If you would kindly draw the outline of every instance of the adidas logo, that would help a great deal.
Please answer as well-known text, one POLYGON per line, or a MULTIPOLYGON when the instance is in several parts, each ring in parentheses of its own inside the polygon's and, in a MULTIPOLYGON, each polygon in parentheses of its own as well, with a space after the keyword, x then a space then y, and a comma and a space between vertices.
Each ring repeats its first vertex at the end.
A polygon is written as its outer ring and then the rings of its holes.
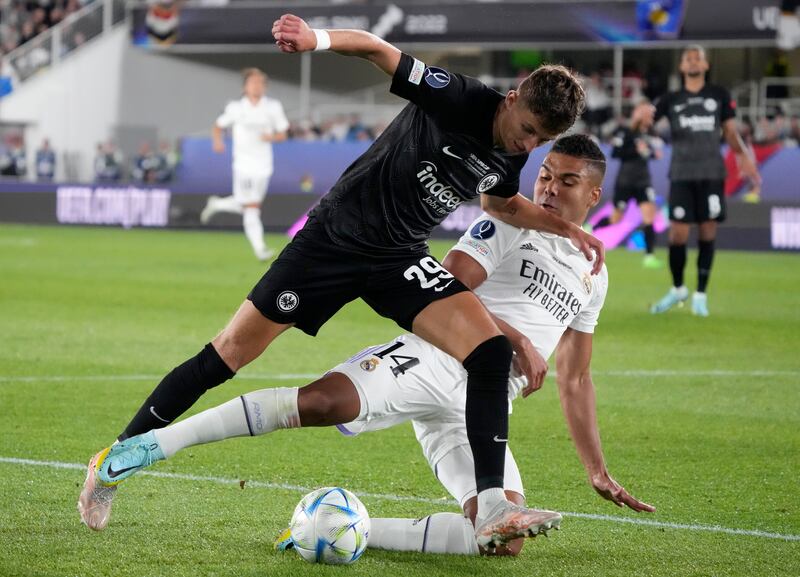
POLYGON ((531 242, 527 242, 519 246, 520 250, 531 250, 537 252, 538 252, 538 250, 531 242))

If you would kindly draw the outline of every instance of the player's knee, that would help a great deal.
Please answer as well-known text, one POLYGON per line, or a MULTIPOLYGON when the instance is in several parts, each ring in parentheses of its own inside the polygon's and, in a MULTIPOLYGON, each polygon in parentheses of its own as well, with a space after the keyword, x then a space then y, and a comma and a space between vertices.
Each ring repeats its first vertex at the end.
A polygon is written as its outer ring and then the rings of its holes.
POLYGON ((359 408, 357 399, 354 406, 351 399, 342 396, 332 389, 308 386, 300 389, 298 396, 298 409, 302 426, 327 426, 351 421, 358 416, 359 408))
POLYGON ((246 205, 243 209, 243 218, 245 222, 252 221, 256 222, 261 220, 261 211, 259 206, 246 205))
POLYGON ((245 366, 260 354, 261 351, 255 352, 251 350, 251 344, 245 338, 234 330, 227 328, 211 342, 219 355, 228 367, 235 372, 245 366))
MULTIPOLYGON (((487 377, 486 382, 493 386, 499 382, 491 377, 505 375, 506 380, 510 369, 513 353, 510 341, 503 335, 498 335, 482 343, 469 354, 464 361, 463 365, 469 376, 478 377, 487 377)), ((507 382, 503 381, 502 388, 507 387, 507 382)), ((477 380, 476 383, 482 383, 484 380, 477 380)))
POLYGON ((327 421, 333 413, 335 404, 333 400, 323 391, 301 388, 298 397, 298 404, 301 420, 304 426, 313 426, 318 425, 327 421))

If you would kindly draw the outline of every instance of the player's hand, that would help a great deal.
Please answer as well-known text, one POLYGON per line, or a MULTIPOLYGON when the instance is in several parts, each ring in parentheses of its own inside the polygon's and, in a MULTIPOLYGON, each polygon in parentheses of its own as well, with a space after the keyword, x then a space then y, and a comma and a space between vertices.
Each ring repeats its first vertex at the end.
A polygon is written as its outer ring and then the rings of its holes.
POLYGON ((287 53, 294 53, 310 51, 315 49, 317 41, 316 36, 304 20, 299 17, 292 14, 284 14, 281 18, 275 21, 272 28, 272 33, 277 45, 282 52, 287 53))
POLYGON ((212 148, 213 152, 220 154, 221 154, 225 152, 225 146, 224 141, 220 140, 216 140, 212 141, 212 148))
POLYGON ((523 337, 513 344, 514 353, 513 362, 514 370, 520 375, 525 376, 527 380, 527 385, 523 388, 522 393, 523 398, 540 389, 549 368, 547 362, 538 352, 531 342, 527 337, 523 337))
POLYGON ((637 152, 641 157, 645 158, 649 158, 651 155, 651 150, 647 142, 643 139, 636 139, 635 145, 637 152))
POLYGON ((612 502, 620 507, 626 506, 638 512, 654 512, 656 507, 640 501, 631 495, 607 473, 601 474, 593 475, 590 480, 593 487, 600 496, 612 502))
POLYGON ((273 141, 273 137, 271 133, 269 133, 265 132, 261 134, 260 139, 263 142, 271 142, 273 141))
POLYGON ((580 226, 575 225, 571 227, 568 237, 577 248, 586 256, 587 260, 593 260, 592 274, 599 274, 605 261, 605 248, 603 242, 597 238, 583 230, 580 226))
POLYGON ((759 171, 755 163, 749 154, 742 154, 739 158, 739 170, 741 174, 749 179, 754 186, 760 186, 762 181, 759 171))

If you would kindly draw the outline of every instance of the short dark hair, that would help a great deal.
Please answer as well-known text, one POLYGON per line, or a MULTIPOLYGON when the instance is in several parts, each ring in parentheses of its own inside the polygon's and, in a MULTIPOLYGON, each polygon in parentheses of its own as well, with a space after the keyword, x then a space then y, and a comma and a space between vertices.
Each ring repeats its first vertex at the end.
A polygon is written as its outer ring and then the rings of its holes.
POLYGON ((562 154, 583 160, 594 170, 598 173, 600 182, 605 175, 606 167, 606 157, 600 148, 590 136, 583 134, 571 134, 557 139, 553 144, 550 152, 562 154))
POLYGON ((562 65, 542 65, 521 82, 518 88, 519 95, 529 110, 538 116, 544 129, 556 134, 563 132, 573 125, 585 107, 585 93, 580 82, 574 73, 562 65))

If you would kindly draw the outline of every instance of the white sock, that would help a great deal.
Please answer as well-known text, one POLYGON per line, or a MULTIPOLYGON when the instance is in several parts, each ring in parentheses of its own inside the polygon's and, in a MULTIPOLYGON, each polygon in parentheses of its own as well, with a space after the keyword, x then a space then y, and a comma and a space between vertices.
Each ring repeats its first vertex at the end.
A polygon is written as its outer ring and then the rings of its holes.
POLYGON ((374 518, 370 520, 370 533, 368 541, 368 548, 389 550, 471 555, 478 555, 479 551, 471 521, 459 513, 437 513, 421 519, 374 518))
POLYGON ((256 256, 260 258, 266 250, 264 239, 264 231, 263 224, 261 220, 261 209, 252 207, 246 207, 243 211, 243 220, 244 232, 252 247, 256 256))
POLYGON ((478 493, 478 510, 476 524, 480 524, 498 503, 502 501, 507 501, 504 488, 495 487, 495 488, 486 489, 478 493))
POLYGON ((297 388, 275 388, 252 392, 168 426, 154 431, 156 437, 166 458, 170 457, 183 448, 222 440, 228 438, 264 434, 280 428, 291 428, 301 426, 297 406, 297 388))
POLYGON ((212 205, 211 205, 214 212, 225 212, 238 214, 242 214, 243 211, 241 202, 233 196, 228 196, 226 197, 222 197, 216 198, 211 201, 212 205))

